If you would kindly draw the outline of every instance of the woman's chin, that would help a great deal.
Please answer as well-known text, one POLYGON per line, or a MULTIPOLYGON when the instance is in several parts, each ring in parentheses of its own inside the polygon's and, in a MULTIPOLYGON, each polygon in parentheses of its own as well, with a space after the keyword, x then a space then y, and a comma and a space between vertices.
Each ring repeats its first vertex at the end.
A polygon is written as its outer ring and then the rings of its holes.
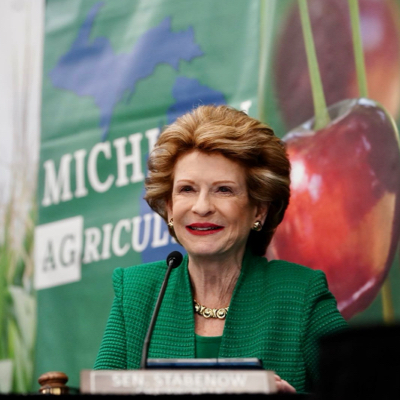
POLYGON ((210 246, 206 247, 202 247, 198 246, 200 247, 186 249, 189 256, 189 257, 194 258, 219 258, 220 254, 218 250, 210 248, 210 246))
POLYGON ((196 259, 206 259, 211 261, 214 260, 219 260, 225 257, 227 253, 225 249, 216 247, 209 243, 208 245, 200 245, 186 248, 189 258, 196 259))
POLYGON ((180 238, 180 242, 190 256, 211 256, 220 252, 224 248, 215 236, 216 235, 200 236, 184 235, 185 236, 180 238))
POLYGON ((243 257, 244 251, 244 247, 236 248, 219 246, 215 246, 215 243, 210 244, 203 246, 198 246, 189 248, 185 248, 188 254, 189 258, 193 259, 213 261, 217 261, 219 262, 229 260, 235 260, 243 257))

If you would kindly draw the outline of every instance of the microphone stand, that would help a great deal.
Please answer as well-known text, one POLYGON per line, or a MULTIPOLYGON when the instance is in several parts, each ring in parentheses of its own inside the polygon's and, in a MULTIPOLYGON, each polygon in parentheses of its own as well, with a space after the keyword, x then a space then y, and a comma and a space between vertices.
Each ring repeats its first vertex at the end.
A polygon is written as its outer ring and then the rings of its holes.
POLYGON ((150 340, 152 335, 153 330, 164 295, 170 274, 172 269, 180 265, 182 261, 182 254, 176 255, 174 251, 174 254, 170 254, 167 259, 168 263, 168 266, 161 289, 160 290, 158 298, 156 304, 149 327, 144 341, 144 346, 143 348, 140 369, 146 369, 147 365, 147 360, 150 340))

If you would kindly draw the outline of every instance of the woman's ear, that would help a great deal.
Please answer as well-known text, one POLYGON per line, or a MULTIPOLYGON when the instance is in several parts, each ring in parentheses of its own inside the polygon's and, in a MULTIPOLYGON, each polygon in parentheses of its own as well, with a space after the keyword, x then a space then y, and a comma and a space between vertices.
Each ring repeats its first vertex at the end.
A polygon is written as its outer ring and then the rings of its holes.
POLYGON ((172 212, 172 204, 171 200, 168 200, 166 203, 166 207, 168 219, 168 222, 172 217, 173 213, 172 212))
POLYGON ((267 204, 259 204, 257 207, 257 211, 256 220, 262 221, 261 222, 263 226, 264 224, 268 213, 269 205, 267 204))

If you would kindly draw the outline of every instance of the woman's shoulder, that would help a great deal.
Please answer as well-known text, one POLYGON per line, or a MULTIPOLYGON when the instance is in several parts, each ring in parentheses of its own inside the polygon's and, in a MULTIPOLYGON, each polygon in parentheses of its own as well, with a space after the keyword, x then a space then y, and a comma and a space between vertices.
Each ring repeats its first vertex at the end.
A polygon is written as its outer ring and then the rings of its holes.
POLYGON ((164 277, 167 266, 165 260, 158 261, 134 265, 127 267, 119 267, 114 269, 112 277, 114 284, 124 284, 124 286, 129 285, 138 285, 156 283, 160 282, 164 277))
POLYGON ((257 265, 250 273, 249 281, 253 286, 257 285, 263 288, 264 292, 269 295, 278 295, 282 298, 282 293, 286 293, 290 297, 301 299, 305 297, 312 299, 321 296, 331 296, 329 292, 329 287, 326 275, 322 270, 315 269, 299 264, 283 260, 265 260, 259 260, 257 265))
POLYGON ((312 277, 318 275, 324 275, 324 272, 321 270, 315 269, 296 263, 278 259, 274 259, 272 260, 267 260, 267 264, 269 268, 273 270, 280 271, 283 273, 288 273, 288 272, 300 275, 306 277, 312 277))
POLYGON ((125 275, 126 274, 132 274, 134 275, 152 271, 154 270, 158 271, 162 270, 166 270, 167 266, 166 261, 164 260, 160 260, 156 261, 139 264, 136 264, 131 266, 125 267, 119 267, 115 269, 115 271, 119 270, 119 271, 123 270, 125 275))
POLYGON ((264 257, 257 257, 253 260, 257 265, 257 270, 269 281, 273 281, 276 283, 281 282, 286 285, 290 283, 303 284, 308 285, 312 281, 326 282, 326 278, 325 273, 321 270, 315 269, 289 261, 278 259, 269 260, 264 257))

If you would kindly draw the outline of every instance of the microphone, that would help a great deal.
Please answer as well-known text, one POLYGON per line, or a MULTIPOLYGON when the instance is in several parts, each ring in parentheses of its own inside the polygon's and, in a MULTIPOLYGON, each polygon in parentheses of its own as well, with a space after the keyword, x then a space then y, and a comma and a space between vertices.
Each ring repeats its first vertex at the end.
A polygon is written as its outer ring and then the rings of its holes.
POLYGON ((168 281, 170 273, 172 269, 177 267, 182 263, 183 257, 181 253, 177 251, 173 251, 168 255, 166 260, 168 267, 162 284, 153 314, 144 342, 140 367, 140 369, 145 369, 147 365, 147 359, 150 341, 151 337, 158 314, 168 281))
POLYGON ((173 263, 172 269, 178 267, 181 263, 183 259, 183 255, 178 251, 172 251, 168 256, 166 260, 167 261, 167 265, 170 266, 170 263, 173 263))

